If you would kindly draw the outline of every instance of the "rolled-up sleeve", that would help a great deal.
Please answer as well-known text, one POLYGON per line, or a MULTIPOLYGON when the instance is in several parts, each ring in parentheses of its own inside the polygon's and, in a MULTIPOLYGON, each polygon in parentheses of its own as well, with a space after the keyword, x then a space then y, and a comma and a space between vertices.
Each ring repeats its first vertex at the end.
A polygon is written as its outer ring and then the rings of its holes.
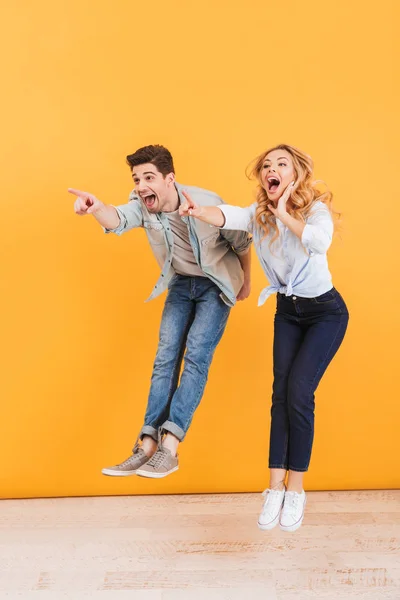
POLYGON ((112 233, 120 235, 134 228, 143 226, 143 218, 140 200, 134 197, 127 204, 114 207, 116 210, 120 219, 119 225, 114 229, 109 229, 103 228, 105 233, 112 233))
POLYGON ((245 231, 231 230, 224 230, 220 232, 223 236, 229 243, 236 254, 241 255, 247 254, 248 251, 252 242, 252 238, 249 233, 245 231))
POLYGON ((331 245, 334 228, 332 218, 329 209, 322 203, 318 203, 311 214, 307 219, 305 227, 302 235, 301 242, 311 257, 314 254, 325 254, 331 245))

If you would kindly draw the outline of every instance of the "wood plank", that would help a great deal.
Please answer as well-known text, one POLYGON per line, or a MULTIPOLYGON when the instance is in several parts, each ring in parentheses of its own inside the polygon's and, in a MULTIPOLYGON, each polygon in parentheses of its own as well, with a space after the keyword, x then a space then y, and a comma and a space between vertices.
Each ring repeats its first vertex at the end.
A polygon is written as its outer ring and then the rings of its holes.
POLYGON ((249 593, 252 600, 335 600, 349 598, 356 600, 400 600, 400 490, 354 492, 310 492, 304 526, 293 534, 284 533, 277 528, 269 532, 260 532, 255 524, 261 504, 260 494, 245 494, 79 498, 20 500, 0 501, 0 599, 18 594, 17 598, 74 598, 126 598, 140 600, 244 600, 249 593))

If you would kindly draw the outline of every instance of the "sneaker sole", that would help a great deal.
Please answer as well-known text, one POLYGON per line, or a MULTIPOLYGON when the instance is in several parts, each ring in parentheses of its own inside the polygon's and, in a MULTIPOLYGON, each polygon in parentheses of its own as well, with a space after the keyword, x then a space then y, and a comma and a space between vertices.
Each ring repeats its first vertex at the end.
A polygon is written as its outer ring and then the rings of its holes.
POLYGON ((102 474, 107 476, 122 477, 130 476, 138 474, 137 473, 137 471, 123 472, 114 471, 107 469, 102 469, 102 474))
POLYGON ((136 473, 139 476, 149 478, 153 478, 157 479, 165 477, 171 474, 179 469, 179 466, 176 466, 176 467, 167 472, 163 473, 161 473, 151 472, 138 470, 136 473))
POLYGON ((280 525, 280 529, 283 531, 289 532, 293 532, 300 528, 302 524, 304 517, 306 502, 308 500, 305 500, 303 508, 303 512, 301 517, 299 521, 290 526, 285 526, 281 524, 280 525))
POLYGON ((282 531, 289 532, 293 532, 300 528, 302 524, 304 516, 303 518, 302 516, 301 520, 291 526, 284 526, 280 524, 280 528, 282 531))

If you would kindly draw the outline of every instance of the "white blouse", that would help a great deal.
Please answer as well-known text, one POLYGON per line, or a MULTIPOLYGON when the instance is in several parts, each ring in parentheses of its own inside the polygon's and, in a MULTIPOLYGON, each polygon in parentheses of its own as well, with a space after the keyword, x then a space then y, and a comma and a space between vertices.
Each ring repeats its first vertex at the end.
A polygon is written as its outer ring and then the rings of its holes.
POLYGON ((247 231, 253 234, 255 248, 259 259, 270 285, 262 290, 258 302, 259 307, 266 302, 269 296, 275 292, 279 292, 288 296, 294 295, 307 298, 316 297, 328 291, 333 287, 326 254, 332 240, 333 232, 333 224, 330 212, 325 204, 319 201, 314 204, 306 221, 301 240, 277 219, 277 224, 279 231, 279 236, 270 247, 270 242, 275 232, 270 233, 265 237, 265 232, 260 228, 255 219, 257 202, 246 208, 227 205, 219 206, 225 217, 225 223, 222 229, 239 230, 247 231))

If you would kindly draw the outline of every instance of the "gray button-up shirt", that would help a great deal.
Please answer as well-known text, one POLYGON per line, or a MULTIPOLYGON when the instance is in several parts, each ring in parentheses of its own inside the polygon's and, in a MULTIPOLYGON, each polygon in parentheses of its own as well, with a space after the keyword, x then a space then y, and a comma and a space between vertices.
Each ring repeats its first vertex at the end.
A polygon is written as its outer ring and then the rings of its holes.
MULTIPOLYGON (((244 279, 238 255, 247 253, 252 240, 248 232, 240 231, 221 230, 191 217, 182 217, 183 221, 187 224, 190 243, 196 260, 203 273, 220 288, 223 301, 231 307, 235 304, 237 295, 242 287, 244 279)), ((120 218, 120 224, 116 229, 110 230, 105 229, 106 233, 113 233, 120 235, 131 229, 138 227, 144 228, 156 259, 161 269, 161 274, 151 294, 147 300, 151 300, 161 294, 167 287, 169 282, 175 273, 172 264, 174 248, 174 237, 172 233, 167 215, 163 213, 150 213, 134 190, 130 195, 128 204, 115 206, 120 218)), ((216 193, 196 187, 185 186, 175 183, 181 204, 185 199, 182 195, 182 190, 186 190, 198 205, 213 206, 223 204, 223 200, 216 193)))

